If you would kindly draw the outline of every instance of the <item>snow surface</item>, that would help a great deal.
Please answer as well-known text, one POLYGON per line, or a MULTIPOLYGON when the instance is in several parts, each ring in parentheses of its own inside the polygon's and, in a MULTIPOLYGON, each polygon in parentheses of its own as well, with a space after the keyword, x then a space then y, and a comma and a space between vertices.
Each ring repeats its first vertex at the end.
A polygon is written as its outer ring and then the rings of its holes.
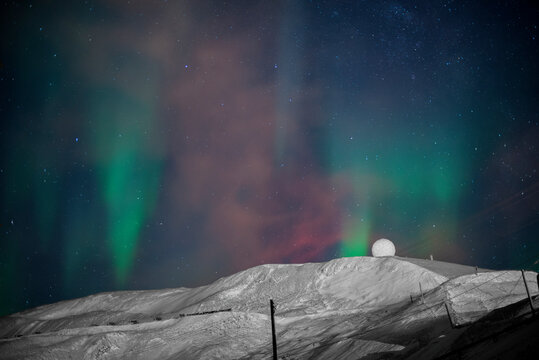
MULTIPOLYGON (((0 359, 121 359, 266 359, 271 357, 271 339, 269 311, 269 298, 276 302, 276 327, 280 359, 355 359, 363 357, 395 356, 417 350, 445 331, 451 331, 445 304, 448 304, 453 321, 459 325, 469 324, 496 309, 523 300, 525 292, 520 271, 492 271, 475 273, 475 268, 454 264, 393 257, 356 257, 336 259, 329 262, 285 265, 276 264, 258 266, 218 280, 209 285, 191 289, 184 288, 149 291, 132 291, 105 293, 43 306, 0 318, 0 359), (189 314, 229 309, 228 311, 185 316, 189 314)), ((528 286, 537 295, 537 273, 526 272, 528 286)))

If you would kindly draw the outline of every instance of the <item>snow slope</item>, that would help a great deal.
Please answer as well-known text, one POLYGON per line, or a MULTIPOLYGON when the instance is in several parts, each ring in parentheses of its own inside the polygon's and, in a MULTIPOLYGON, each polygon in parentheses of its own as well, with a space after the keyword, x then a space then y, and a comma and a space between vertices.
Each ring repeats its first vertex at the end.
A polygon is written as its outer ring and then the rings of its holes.
MULTIPOLYGON (((345 359, 406 356, 428 344, 432 337, 451 330, 445 306, 447 302, 454 323, 461 325, 473 322, 493 310, 521 300, 525 294, 520 271, 475 272, 475 268, 419 259, 357 257, 336 259, 326 263, 258 266, 219 280, 204 287, 105 293, 43 306, 0 318, 0 359, 123 359, 265 359, 271 356, 271 340, 269 312, 269 298, 276 302, 276 326, 280 357, 288 359, 345 359), (229 309, 229 311, 189 316, 184 315, 229 309)), ((528 272, 528 286, 537 293, 536 273, 528 272)))

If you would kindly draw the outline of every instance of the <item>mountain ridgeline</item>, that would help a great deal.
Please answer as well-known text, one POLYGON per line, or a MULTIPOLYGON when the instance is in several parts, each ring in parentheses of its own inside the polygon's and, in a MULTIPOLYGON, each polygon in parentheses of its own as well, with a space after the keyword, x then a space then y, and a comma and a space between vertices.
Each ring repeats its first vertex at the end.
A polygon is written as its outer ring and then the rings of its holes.
MULTIPOLYGON (((538 292, 536 272, 491 271, 468 266, 427 260, 393 257, 357 257, 336 259, 325 263, 261 265, 221 279, 203 287, 103 293, 43 306, 0 318, 0 359, 123 359, 266 359, 272 356, 269 299, 276 303, 275 317, 279 359, 433 358, 437 356, 451 356, 452 351, 477 352, 479 357, 486 353, 482 347, 497 349, 475 333, 478 328, 482 334, 511 339, 519 332, 535 331, 538 323, 532 315, 523 279, 529 287, 532 304, 538 292)), ((504 341, 498 341, 497 354, 504 354, 504 341)), ((521 351, 530 351, 531 343, 521 351)))

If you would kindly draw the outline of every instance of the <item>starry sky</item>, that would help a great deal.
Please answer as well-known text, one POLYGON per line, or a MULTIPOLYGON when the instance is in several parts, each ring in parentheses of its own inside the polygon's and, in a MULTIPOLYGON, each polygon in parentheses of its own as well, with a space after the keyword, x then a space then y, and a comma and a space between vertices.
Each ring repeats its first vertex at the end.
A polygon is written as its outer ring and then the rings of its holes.
POLYGON ((495 269, 539 269, 539 106, 538 7, 526 1, 185 1, 98 0, 92 1, 4 1, 1 6, 0 85, 0 314, 103 291, 199 286, 258 264, 324 261, 339 257, 369 255, 370 245, 381 236, 394 241, 398 255, 442 260, 495 269))

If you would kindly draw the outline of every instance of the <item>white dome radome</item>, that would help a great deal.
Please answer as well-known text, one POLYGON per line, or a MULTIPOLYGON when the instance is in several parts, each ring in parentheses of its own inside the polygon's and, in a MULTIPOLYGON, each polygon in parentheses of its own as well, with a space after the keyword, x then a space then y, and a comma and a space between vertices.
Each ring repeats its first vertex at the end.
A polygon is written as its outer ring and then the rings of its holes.
POLYGON ((374 242, 371 249, 372 255, 375 257, 394 256, 396 251, 394 244, 389 240, 384 238, 383 238, 374 242))

